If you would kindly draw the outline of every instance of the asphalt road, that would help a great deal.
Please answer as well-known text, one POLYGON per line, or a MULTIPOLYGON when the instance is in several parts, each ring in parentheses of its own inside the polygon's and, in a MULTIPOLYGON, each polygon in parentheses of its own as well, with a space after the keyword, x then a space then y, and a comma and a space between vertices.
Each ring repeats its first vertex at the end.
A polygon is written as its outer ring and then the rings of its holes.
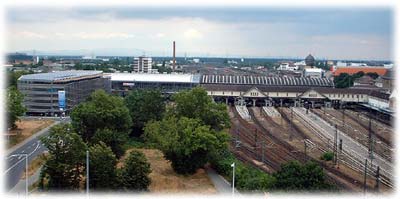
POLYGON ((55 122, 50 126, 40 131, 33 136, 29 138, 27 142, 24 144, 11 151, 8 151, 8 155, 6 157, 6 169, 3 174, 6 180, 6 190, 8 191, 12 189, 19 181, 22 175, 25 170, 25 157, 17 154, 28 154, 28 164, 39 155, 43 153, 43 152, 47 150, 40 141, 40 137, 48 135, 50 128, 54 125, 58 124, 60 122, 55 122))

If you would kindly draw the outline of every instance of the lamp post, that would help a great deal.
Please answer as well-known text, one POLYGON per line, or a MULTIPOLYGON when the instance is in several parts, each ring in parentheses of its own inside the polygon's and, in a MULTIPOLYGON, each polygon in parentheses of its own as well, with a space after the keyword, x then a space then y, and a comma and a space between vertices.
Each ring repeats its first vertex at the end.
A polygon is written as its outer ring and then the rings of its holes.
POLYGON ((231 166, 233 169, 232 174, 233 172, 232 176, 233 174, 232 183, 232 197, 234 197, 235 185, 235 163, 234 161, 231 165, 231 166))
POLYGON ((28 154, 24 153, 20 153, 22 154, 14 154, 9 157, 21 156, 25 156, 25 177, 26 175, 25 184, 25 193, 27 198, 28 194, 28 154))
POLYGON ((87 149, 86 154, 86 197, 89 198, 89 152, 87 149))

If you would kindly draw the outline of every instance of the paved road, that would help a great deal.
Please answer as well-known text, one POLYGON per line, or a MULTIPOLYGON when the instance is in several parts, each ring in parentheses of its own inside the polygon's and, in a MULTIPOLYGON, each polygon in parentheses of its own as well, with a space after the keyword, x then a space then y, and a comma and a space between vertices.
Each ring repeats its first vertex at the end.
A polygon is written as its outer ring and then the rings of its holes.
MULTIPOLYGON (((329 139, 334 140, 335 132, 335 128, 331 126, 325 121, 316 115, 310 112, 306 115, 306 108, 294 108, 294 112, 296 113, 306 120, 306 121, 314 126, 317 126, 321 133, 324 133, 326 137, 331 138, 329 139)), ((368 148, 367 148, 348 136, 342 132, 338 131, 338 140, 342 138, 343 144, 343 149, 351 154, 355 158, 361 162, 365 162, 365 158, 369 158, 368 148)), ((393 170, 391 163, 382 157, 375 153, 374 154, 374 158, 373 163, 380 166, 381 169, 389 176, 393 170)))
POLYGON ((28 163, 32 161, 33 159, 47 150, 39 140, 41 136, 45 136, 49 134, 49 129, 53 126, 59 123, 59 120, 48 127, 40 131, 26 140, 22 143, 14 147, 7 151, 6 164, 6 169, 4 173, 3 173, 6 180, 6 190, 11 190, 20 180, 20 178, 25 169, 25 156, 12 156, 18 154, 28 154, 28 163))
MULTIPOLYGON (((232 189, 231 184, 227 181, 214 170, 212 168, 208 167, 206 167, 206 170, 207 174, 213 183, 218 193, 223 194, 230 194, 232 193, 232 189)), ((235 194, 239 194, 239 193, 235 188, 235 194)))

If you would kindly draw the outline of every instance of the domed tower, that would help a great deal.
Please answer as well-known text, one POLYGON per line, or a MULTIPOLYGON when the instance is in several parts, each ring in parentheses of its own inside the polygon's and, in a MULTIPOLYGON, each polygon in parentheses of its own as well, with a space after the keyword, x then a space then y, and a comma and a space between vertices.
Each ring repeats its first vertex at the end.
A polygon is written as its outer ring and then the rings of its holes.
POLYGON ((315 64, 315 59, 310 53, 305 59, 306 66, 314 66, 315 64))

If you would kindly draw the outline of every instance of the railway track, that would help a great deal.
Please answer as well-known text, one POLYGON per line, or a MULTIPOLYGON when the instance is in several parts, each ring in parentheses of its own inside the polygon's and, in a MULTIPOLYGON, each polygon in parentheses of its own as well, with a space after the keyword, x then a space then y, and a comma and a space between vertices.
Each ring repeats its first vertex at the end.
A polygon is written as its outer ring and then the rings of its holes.
MULTIPOLYGON (((299 161, 303 160, 305 156, 307 160, 311 160, 318 163, 322 168, 324 168, 327 173, 328 178, 335 183, 341 187, 349 189, 361 191, 363 184, 357 180, 350 176, 342 172, 323 163, 316 159, 301 152, 297 156, 299 161)), ((270 127, 274 126, 270 129, 264 129, 270 132, 274 132, 279 135, 285 131, 279 124, 275 123, 272 119, 265 115, 264 117, 268 123, 266 126, 270 127)), ((303 131, 299 129, 296 125, 292 125, 292 132, 295 132, 300 138, 309 139, 309 136, 303 133, 303 131)), ((292 151, 297 150, 293 146, 289 144, 289 143, 278 136, 274 137, 284 146, 292 151)), ((289 123, 290 121, 288 117, 288 113, 280 109, 278 110, 285 120, 289 123)), ((317 145, 315 148, 322 153, 329 151, 322 147, 317 145)), ((250 110, 250 115, 254 120, 258 121, 256 116, 253 110, 250 110)), ((259 124, 260 127, 265 125, 259 124)), ((372 186, 367 186, 370 187, 372 186)))
MULTIPOLYGON (((240 117, 238 113, 234 110, 230 108, 230 112, 234 115, 231 118, 233 124, 230 133, 236 138, 232 140, 232 145, 234 148, 238 141, 240 141, 240 147, 235 148, 235 154, 239 159, 251 164, 269 173, 279 170, 280 164, 285 163, 291 160, 297 160, 301 162, 305 160, 313 160, 326 170, 328 180, 345 189, 361 191, 363 184, 351 177, 317 160, 307 156, 302 152, 294 154, 293 152, 295 148, 285 141, 271 134, 270 130, 267 129, 257 122, 256 118, 253 111, 250 111, 251 116, 254 120, 254 124, 246 121, 240 117), (274 144, 274 150, 269 150, 263 152, 260 146, 260 139, 262 143, 265 140, 270 140, 269 144, 274 144), (259 163, 264 163, 265 165, 256 164, 256 160, 259 163), (264 159, 260 154, 264 153, 264 159), (266 165, 269 168, 265 168, 266 165)), ((271 123, 274 128, 281 128, 278 124, 271 123)), ((302 137, 306 138, 307 136, 303 134, 302 137)), ((298 134, 302 134, 300 130, 298 134)), ((370 189, 371 185, 367 185, 370 189)), ((296 128, 293 124, 294 130, 296 128)), ((320 147, 319 150, 323 150, 320 147)))
MULTIPOLYGON (((364 171, 364 158, 360 156, 355 152, 344 144, 340 161, 348 166, 354 170, 363 173, 364 171)), ((310 120, 306 120, 305 118, 295 111, 295 113, 309 129, 323 141, 326 145, 332 149, 334 148, 333 138, 326 133, 327 129, 321 129, 321 127, 316 127, 314 123, 310 120)), ((393 186, 392 179, 393 175, 381 167, 380 182, 390 188, 394 187, 393 186)), ((367 168, 367 175, 374 179, 375 176, 375 172, 377 168, 377 165, 371 163, 367 168)), ((381 162, 383 161, 380 157, 379 161, 381 162)), ((350 139, 349 137, 345 139, 350 139)))
MULTIPOLYGON (((345 122, 343 125, 343 114, 333 109, 331 109, 326 112, 328 114, 324 114, 322 110, 316 109, 310 109, 312 113, 313 113, 322 118, 332 126, 337 125, 338 130, 339 130, 358 142, 364 146, 368 148, 369 146, 368 134, 368 130, 359 124, 359 122, 353 120, 345 116, 345 122)), ((390 161, 392 160, 392 147, 387 144, 381 140, 377 137, 378 140, 375 141, 374 148, 374 152, 378 154, 386 159, 390 161)), ((373 136, 377 136, 374 133, 373 136)))
MULTIPOLYGON (((376 118, 371 120, 372 122, 371 128, 374 133, 374 135, 378 137, 378 139, 379 139, 385 143, 390 146, 393 146, 392 139, 393 132, 391 131, 391 127, 385 124, 382 124, 376 121, 375 122, 376 118)), ((365 129, 369 129, 369 121, 368 117, 361 113, 361 115, 355 113, 355 112, 347 110, 348 111, 344 111, 344 114, 348 117, 357 122, 365 129)))

